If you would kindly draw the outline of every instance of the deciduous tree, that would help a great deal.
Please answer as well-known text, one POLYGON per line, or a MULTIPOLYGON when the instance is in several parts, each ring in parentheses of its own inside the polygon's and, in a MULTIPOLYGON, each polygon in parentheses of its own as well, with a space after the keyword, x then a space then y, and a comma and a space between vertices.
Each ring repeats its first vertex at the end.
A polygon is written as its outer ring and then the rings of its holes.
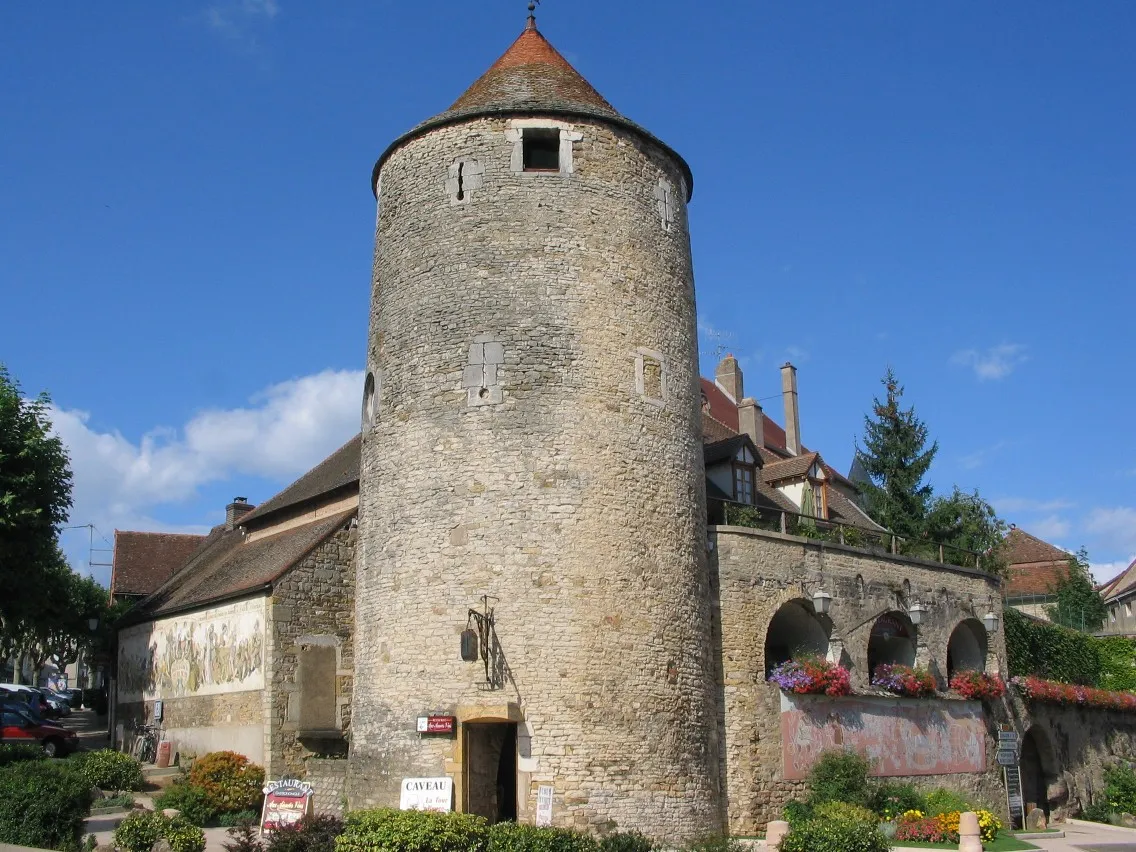
POLYGON ((1047 614, 1054 623, 1088 632, 1096 632, 1103 627, 1107 614, 1107 607, 1095 587, 1090 570, 1087 551, 1083 547, 1076 553, 1069 556, 1066 570, 1050 591, 1057 599, 1056 604, 1046 607, 1047 614))

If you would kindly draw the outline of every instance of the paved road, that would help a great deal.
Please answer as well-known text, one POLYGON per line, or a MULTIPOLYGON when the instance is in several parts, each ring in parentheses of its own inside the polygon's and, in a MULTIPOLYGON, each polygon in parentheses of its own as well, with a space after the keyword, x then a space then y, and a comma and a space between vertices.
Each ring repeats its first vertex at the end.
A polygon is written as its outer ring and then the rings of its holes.
POLYGON ((75 710, 68 716, 58 720, 59 724, 76 732, 80 742, 80 750, 95 750, 109 747, 109 738, 107 730, 107 716, 99 717, 90 709, 75 710))

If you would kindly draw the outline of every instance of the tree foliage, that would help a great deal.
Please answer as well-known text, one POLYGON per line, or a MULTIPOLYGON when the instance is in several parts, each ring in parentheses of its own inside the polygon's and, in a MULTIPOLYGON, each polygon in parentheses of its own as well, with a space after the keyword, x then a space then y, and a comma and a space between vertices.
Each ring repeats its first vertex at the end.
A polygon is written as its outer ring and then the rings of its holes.
POLYGON ((865 416, 865 432, 862 449, 858 444, 855 451, 857 459, 870 480, 862 484, 868 513, 876 522, 899 535, 914 538, 922 533, 932 496, 932 487, 923 482, 938 449, 937 442, 928 443, 928 428, 916 415, 913 407, 902 409, 899 403, 904 391, 890 367, 882 381, 886 390, 885 400, 873 400, 873 416, 865 416))
POLYGON ((982 555, 981 567, 991 573, 1004 574, 1007 567, 1005 554, 1000 546, 1008 529, 1007 525, 996 513, 992 505, 982 498, 977 490, 972 493, 965 493, 955 486, 952 495, 935 497, 931 503, 924 525, 924 534, 931 541, 974 552, 982 555))
POLYGON ((1107 614, 1107 607, 1095 587, 1090 571, 1087 551, 1082 547, 1077 553, 1069 557, 1067 568, 1050 591, 1057 599, 1056 604, 1046 607, 1046 612, 1052 622, 1083 631, 1095 632, 1103 628, 1107 614))
POLYGON ((1008 606, 1002 613, 1010 676, 1024 676, 1032 675, 1059 682, 1098 687, 1102 682, 1102 663, 1097 639, 1089 634, 1031 618, 1008 606))

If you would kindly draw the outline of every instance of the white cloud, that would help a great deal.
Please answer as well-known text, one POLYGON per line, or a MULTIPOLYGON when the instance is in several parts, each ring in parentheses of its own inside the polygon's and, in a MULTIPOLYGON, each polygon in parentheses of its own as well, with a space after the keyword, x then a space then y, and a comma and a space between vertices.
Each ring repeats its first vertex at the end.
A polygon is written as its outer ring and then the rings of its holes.
POLYGON ((949 361, 953 364, 972 368, 980 380, 998 380, 1006 377, 1028 359, 1027 348, 1024 344, 1016 344, 1004 343, 985 350, 969 349, 956 352, 949 361))
POLYGON ((1001 441, 991 446, 981 448, 969 454, 960 457, 960 463, 964 469, 971 470, 981 467, 986 464, 990 457, 994 455, 1008 445, 1006 441, 1001 441))
POLYGON ((1068 535, 1071 530, 1071 524, 1063 518, 1055 514, 1029 522, 1029 533, 1045 541, 1050 541, 1063 538, 1068 535))
POLYGON ((992 502, 1000 513, 1004 514, 1017 512, 1034 513, 1054 512, 1074 507, 1073 503, 1063 499, 1040 500, 1033 498, 1007 497, 995 498, 992 502))
MULTIPOLYGON (((359 409, 363 375, 360 371, 328 371, 275 384, 254 395, 244 408, 202 410, 179 429, 156 427, 135 443, 116 431, 99 431, 91 427, 88 412, 56 408, 52 412, 53 428, 69 449, 74 480, 71 524, 94 523, 108 538, 113 529, 162 530, 178 532, 205 532, 205 525, 173 527, 153 519, 157 507, 180 504, 194 497, 201 486, 241 476, 257 476, 285 484, 314 466, 359 429, 359 409)), ((70 544, 73 535, 64 542, 73 564, 79 565, 86 561, 86 545, 70 544)))
POLYGON ((1099 563, 1090 563, 1090 571, 1096 583, 1102 584, 1113 579, 1128 568, 1136 558, 1135 554, 1127 560, 1119 560, 1111 562, 1099 563))
POLYGON ((1108 508, 1094 508, 1086 518, 1085 529, 1094 536, 1096 540, 1104 549, 1129 553, 1136 553, 1136 508, 1120 506, 1108 508))
POLYGON ((202 18, 208 29, 220 37, 250 54, 259 54, 261 49, 256 33, 272 22, 279 12, 279 6, 276 0, 221 0, 205 8, 202 12, 202 18))

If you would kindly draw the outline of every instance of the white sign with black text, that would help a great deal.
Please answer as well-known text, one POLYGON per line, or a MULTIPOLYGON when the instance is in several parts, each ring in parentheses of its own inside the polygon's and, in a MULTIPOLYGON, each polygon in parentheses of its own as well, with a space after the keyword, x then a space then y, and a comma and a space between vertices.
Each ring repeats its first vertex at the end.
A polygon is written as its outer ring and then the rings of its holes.
POLYGON ((550 785, 538 786, 536 818, 535 822, 538 827, 542 827, 551 826, 552 822, 553 796, 554 788, 550 785))
POLYGON ((447 812, 452 811, 453 793, 453 779, 449 777, 437 778, 408 778, 402 780, 400 796, 400 810, 436 811, 447 812))

